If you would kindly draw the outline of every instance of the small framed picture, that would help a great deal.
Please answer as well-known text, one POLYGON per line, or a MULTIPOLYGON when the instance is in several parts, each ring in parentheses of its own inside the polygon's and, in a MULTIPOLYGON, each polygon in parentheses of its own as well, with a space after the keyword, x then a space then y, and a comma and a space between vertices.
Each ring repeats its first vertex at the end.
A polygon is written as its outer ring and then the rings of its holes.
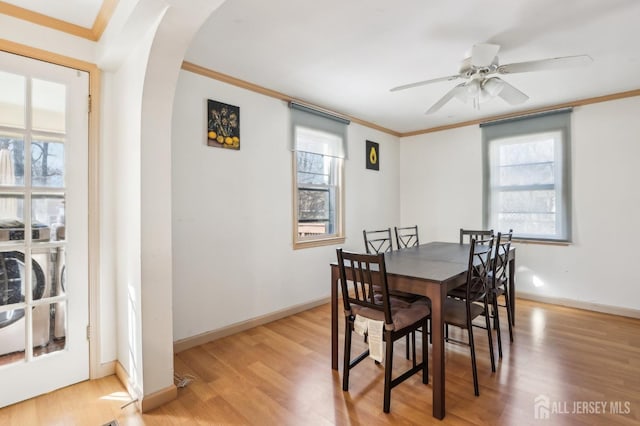
POLYGON ((369 169, 379 171, 379 143, 367 140, 366 143, 366 168, 369 169))
POLYGON ((240 114, 239 107, 208 99, 207 104, 207 145, 210 146, 236 150, 240 150, 240 114))

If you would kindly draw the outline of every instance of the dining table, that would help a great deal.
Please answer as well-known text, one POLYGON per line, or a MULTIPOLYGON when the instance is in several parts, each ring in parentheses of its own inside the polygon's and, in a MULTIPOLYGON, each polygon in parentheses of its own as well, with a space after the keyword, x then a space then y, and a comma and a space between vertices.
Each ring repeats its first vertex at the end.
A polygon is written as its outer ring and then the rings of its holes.
MULTIPOLYGON (((428 297, 431 302, 432 363, 433 417, 440 419, 445 418, 445 359, 444 306, 448 291, 465 283, 469 259, 470 245, 447 242, 431 242, 421 245, 385 253, 385 261, 388 284, 390 289, 428 297)), ((330 263, 331 269, 331 326, 332 370, 338 370, 338 300, 342 297, 339 288, 340 273, 337 261, 330 263)), ((512 245, 509 253, 508 286, 511 307, 515 317, 515 249, 512 245)))

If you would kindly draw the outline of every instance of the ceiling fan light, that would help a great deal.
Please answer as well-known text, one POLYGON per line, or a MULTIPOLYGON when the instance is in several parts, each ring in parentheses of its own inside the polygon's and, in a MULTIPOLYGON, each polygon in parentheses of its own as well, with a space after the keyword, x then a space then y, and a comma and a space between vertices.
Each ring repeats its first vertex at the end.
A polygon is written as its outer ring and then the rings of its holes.
POLYGON ((468 82, 463 85, 462 90, 458 91, 455 96, 457 98, 462 102, 467 103, 470 99, 476 101, 480 94, 482 90, 479 80, 473 80, 468 82))
POLYGON ((504 82, 498 78, 493 77, 488 79, 484 82, 483 87, 484 91, 491 97, 498 96, 504 87, 504 82))
POLYGON ((468 96, 471 97, 477 96, 478 93, 481 89, 480 84, 478 80, 475 79, 471 81, 466 85, 467 91, 468 96))

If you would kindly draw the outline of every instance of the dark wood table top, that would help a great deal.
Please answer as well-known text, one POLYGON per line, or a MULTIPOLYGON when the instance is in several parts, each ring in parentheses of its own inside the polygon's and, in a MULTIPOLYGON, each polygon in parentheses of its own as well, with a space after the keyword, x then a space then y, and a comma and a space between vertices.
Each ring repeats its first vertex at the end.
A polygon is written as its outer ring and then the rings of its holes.
MULTIPOLYGON (((469 252, 470 245, 466 244, 443 242, 430 242, 419 246, 385 253, 385 263, 388 275, 402 276, 411 278, 440 283, 445 283, 467 272, 469 252)), ((337 262, 332 262, 332 266, 337 266, 337 262)))
POLYGON ((431 242, 419 246, 392 252, 385 254, 385 263, 388 274, 410 277, 435 282, 444 283, 467 272, 470 246, 466 244, 439 242, 431 242))

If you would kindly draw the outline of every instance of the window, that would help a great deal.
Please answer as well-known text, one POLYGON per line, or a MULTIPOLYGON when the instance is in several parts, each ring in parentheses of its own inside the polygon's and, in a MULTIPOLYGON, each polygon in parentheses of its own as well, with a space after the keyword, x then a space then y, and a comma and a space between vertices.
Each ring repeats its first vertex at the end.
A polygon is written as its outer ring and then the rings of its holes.
POLYGON ((343 220, 343 201, 342 192, 343 162, 346 155, 346 126, 344 121, 298 105, 292 103, 292 145, 294 162, 294 238, 294 248, 299 248, 329 244, 336 244, 344 241, 343 220))
POLYGON ((515 238, 538 240, 571 241, 570 168, 570 111, 565 110, 527 118, 521 118, 482 125, 484 157, 484 228, 499 231, 513 229, 515 238))

